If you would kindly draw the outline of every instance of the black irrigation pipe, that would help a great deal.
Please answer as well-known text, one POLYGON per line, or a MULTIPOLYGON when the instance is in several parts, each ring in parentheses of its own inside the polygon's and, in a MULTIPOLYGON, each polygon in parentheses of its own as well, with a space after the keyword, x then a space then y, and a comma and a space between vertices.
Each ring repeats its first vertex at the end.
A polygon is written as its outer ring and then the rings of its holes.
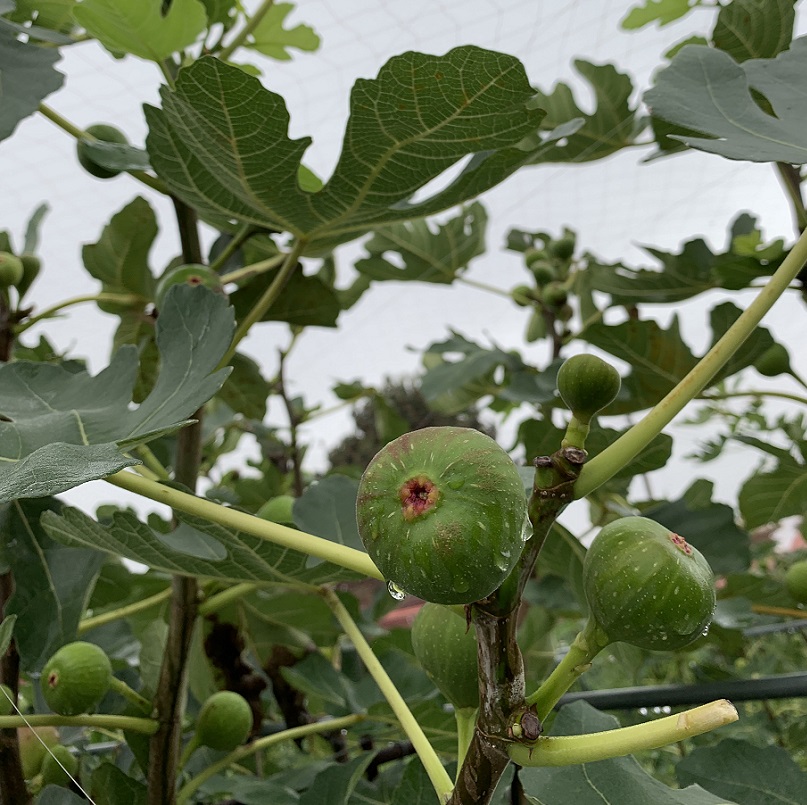
POLYGON ((807 673, 788 674, 745 680, 726 680, 717 682, 683 685, 663 685, 631 687, 592 691, 585 691, 566 694, 559 701, 557 707, 579 700, 583 700, 595 707, 605 710, 616 710, 702 704, 719 699, 728 699, 734 702, 807 697, 807 673))

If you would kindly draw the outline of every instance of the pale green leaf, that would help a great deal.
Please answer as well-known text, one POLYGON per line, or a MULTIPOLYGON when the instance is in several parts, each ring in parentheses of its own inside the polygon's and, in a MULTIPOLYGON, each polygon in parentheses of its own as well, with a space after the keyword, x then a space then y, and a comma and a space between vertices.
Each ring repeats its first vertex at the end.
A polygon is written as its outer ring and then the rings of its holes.
POLYGON ((74 16, 90 35, 96 38, 112 53, 127 53, 149 60, 158 62, 192 44, 207 25, 206 8, 197 0, 173 0, 166 14, 162 14, 163 0, 83 0, 74 10, 74 16))
POLYGON ((276 3, 269 10, 252 33, 246 44, 265 55, 277 60, 286 61, 292 59, 288 48, 292 48, 302 51, 314 51, 320 46, 320 38, 309 25, 300 24, 292 28, 284 28, 286 17, 293 11, 294 7, 293 3, 276 3))
POLYGON ((792 458, 788 459, 783 458, 773 470, 765 472, 757 471, 742 487, 739 497, 740 508, 746 528, 751 529, 770 523, 776 523, 786 516, 807 514, 807 468, 792 458))
POLYGON ((692 9, 691 0, 645 0, 644 4, 633 7, 621 22, 621 27, 626 30, 636 30, 657 21, 661 27, 684 17, 692 9))

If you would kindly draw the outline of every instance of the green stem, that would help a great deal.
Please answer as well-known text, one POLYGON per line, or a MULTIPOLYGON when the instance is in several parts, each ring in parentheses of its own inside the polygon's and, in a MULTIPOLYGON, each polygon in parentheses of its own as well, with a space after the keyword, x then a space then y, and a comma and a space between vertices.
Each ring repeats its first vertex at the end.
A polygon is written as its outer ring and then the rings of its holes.
POLYGON ((169 480, 170 476, 167 470, 157 458, 149 447, 145 444, 141 444, 134 448, 134 452, 143 462, 146 467, 160 480, 169 480))
POLYGON ((244 27, 233 39, 230 44, 223 48, 218 55, 221 60, 226 60, 230 58, 236 49, 242 45, 250 34, 254 31, 274 4, 274 0, 263 0, 260 6, 246 23, 244 27))
POLYGON ((110 690, 119 694, 143 712, 149 714, 152 712, 152 703, 147 699, 136 692, 125 682, 113 676, 110 683, 110 690))
POLYGON ((209 765, 199 774, 182 787, 177 796, 177 805, 181 805, 189 801, 192 795, 202 784, 215 775, 223 771, 231 765, 239 762, 254 753, 272 746, 284 741, 302 738, 322 732, 329 732, 348 728, 365 719, 365 715, 357 714, 324 720, 285 730, 259 739, 238 748, 219 761, 209 765))
POLYGON ((455 280, 468 286, 472 287, 501 296, 512 299, 511 294, 507 291, 492 285, 461 276, 457 276, 455 280))
MULTIPOLYGON (((41 114, 62 129, 77 139, 96 140, 85 131, 69 121, 44 103, 40 103, 38 109, 41 114)), ((126 171, 134 178, 158 192, 169 196, 169 191, 160 179, 144 171, 134 170, 126 171)))
POLYGON ((254 234, 259 231, 253 224, 243 224, 230 240, 215 259, 210 262, 209 268, 217 274, 219 270, 240 247, 254 234))
POLYGON ((726 363, 758 325, 764 316, 787 288, 807 261, 807 233, 801 235, 787 256, 763 289, 729 329, 677 386, 635 425, 584 466, 574 489, 574 498, 582 498, 591 493, 628 463, 668 425, 679 412, 704 389, 707 384, 726 363))
POLYGON ((803 232, 807 227, 807 216, 801 191, 800 178, 798 169, 791 165, 785 163, 777 162, 776 167, 777 172, 790 200, 795 219, 796 226, 799 232, 803 232))
MULTIPOLYGON (((182 771, 192 755, 201 745, 197 734, 195 734, 187 743, 183 750, 178 763, 178 769, 182 771)), ((179 799, 178 803, 182 801, 179 799)))
POLYGON ((232 282, 237 282, 245 278, 251 277, 272 269, 282 264, 286 258, 286 254, 279 254, 272 257, 234 270, 221 276, 220 281, 224 284, 232 282))
POLYGON ((541 721, 545 720, 561 697, 590 666, 593 659, 609 642, 596 625, 593 620, 589 620, 581 632, 577 635, 568 652, 536 691, 525 698, 527 706, 533 706, 536 714, 541 721))
POLYGON ((306 244, 306 240, 300 239, 294 243, 292 248, 286 255, 282 265, 269 286, 244 319, 239 323, 230 346, 227 352, 220 362, 219 368, 227 366, 232 358, 240 341, 246 336, 253 325, 260 321, 263 316, 281 294, 291 276, 297 267, 299 257, 302 253, 306 244))
POLYGON ((455 710, 455 718, 457 729, 457 744, 458 748, 457 771, 458 776, 474 734, 478 712, 478 708, 462 708, 455 710))
POLYGON ((98 293, 79 296, 62 301, 46 309, 15 327, 16 334, 20 334, 40 321, 51 317, 61 310, 74 305, 89 302, 112 302, 129 305, 147 301, 141 297, 129 294, 98 293))
POLYGON ((155 719, 126 716, 99 714, 91 715, 63 716, 50 714, 40 715, 10 716, 0 716, 0 729, 10 728, 50 726, 63 727, 85 727, 95 729, 127 730, 151 735, 158 730, 158 723, 155 719))
POLYGON ((413 745, 424 767, 441 802, 447 801, 453 789, 453 784, 435 751, 412 712, 377 658, 347 610, 333 591, 323 587, 321 594, 344 631, 353 644, 357 652, 396 716, 402 728, 413 745))
POLYGON ((755 397, 770 397, 790 400, 807 405, 807 397, 784 392, 757 390, 751 390, 747 391, 742 391, 719 393, 709 393, 700 395, 697 399, 706 400, 719 400, 750 396, 755 397))
POLYGON ((256 583, 244 582, 231 587, 208 598, 198 606, 198 614, 204 617, 220 609, 228 604, 253 592, 260 587, 256 583))
POLYGON ((582 735, 540 738, 533 744, 512 743, 508 750, 512 760, 522 766, 562 766, 588 763, 657 748, 702 734, 738 720, 737 711, 728 700, 719 700, 684 712, 641 724, 612 730, 582 735))
POLYGON ((90 630, 144 611, 159 605, 170 599, 172 589, 166 588, 158 593, 134 603, 94 616, 82 619, 78 625, 77 633, 80 635, 90 630))
POLYGON ((246 532, 261 539, 325 560, 372 578, 384 580, 383 576, 367 554, 352 548, 250 515, 226 507, 139 476, 132 472, 121 471, 105 479, 111 484, 164 504, 176 510, 200 517, 227 527, 246 532))

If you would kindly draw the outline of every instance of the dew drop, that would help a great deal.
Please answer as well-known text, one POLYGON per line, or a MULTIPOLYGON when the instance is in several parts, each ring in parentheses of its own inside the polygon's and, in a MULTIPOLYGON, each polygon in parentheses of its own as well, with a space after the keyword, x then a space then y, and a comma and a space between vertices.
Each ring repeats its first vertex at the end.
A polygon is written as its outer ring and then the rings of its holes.
POLYGON ((707 624, 707 625, 702 632, 702 636, 704 637, 708 636, 710 628, 710 625, 707 624))
POLYGON ((399 601, 403 600, 406 595, 405 591, 392 581, 387 581, 387 590, 389 594, 394 600, 399 601))

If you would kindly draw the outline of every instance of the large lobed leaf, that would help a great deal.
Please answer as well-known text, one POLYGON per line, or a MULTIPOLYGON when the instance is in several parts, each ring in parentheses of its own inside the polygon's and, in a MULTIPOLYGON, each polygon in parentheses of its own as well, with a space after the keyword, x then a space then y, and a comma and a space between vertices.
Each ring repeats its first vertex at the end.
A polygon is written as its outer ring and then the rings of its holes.
POLYGON ((157 324, 157 343, 161 358, 161 370, 151 393, 136 409, 130 405, 138 367, 136 349, 127 345, 118 350, 109 366, 93 378, 83 370, 72 372, 60 366, 18 360, 0 367, 0 501, 49 495, 110 474, 138 462, 120 451, 182 427, 191 415, 219 389, 230 370, 215 370, 230 342, 233 328, 233 313, 223 298, 201 287, 175 286, 169 293, 157 324))
POLYGON ((300 161, 310 139, 290 140, 287 133, 289 116, 282 98, 239 69, 205 57, 180 72, 175 89, 162 89, 162 108, 145 107, 150 131, 147 144, 153 167, 174 193, 212 219, 236 219, 309 239, 309 252, 326 244, 350 239, 374 227, 423 216, 459 204, 498 183, 529 159, 529 154, 515 146, 537 129, 544 112, 527 106, 533 94, 522 65, 516 58, 466 45, 439 57, 410 52, 390 59, 375 79, 355 82, 342 152, 332 177, 318 193, 305 192, 299 184, 300 161), (424 202, 410 206, 410 198, 423 186, 468 155, 476 155, 453 183, 424 202))

